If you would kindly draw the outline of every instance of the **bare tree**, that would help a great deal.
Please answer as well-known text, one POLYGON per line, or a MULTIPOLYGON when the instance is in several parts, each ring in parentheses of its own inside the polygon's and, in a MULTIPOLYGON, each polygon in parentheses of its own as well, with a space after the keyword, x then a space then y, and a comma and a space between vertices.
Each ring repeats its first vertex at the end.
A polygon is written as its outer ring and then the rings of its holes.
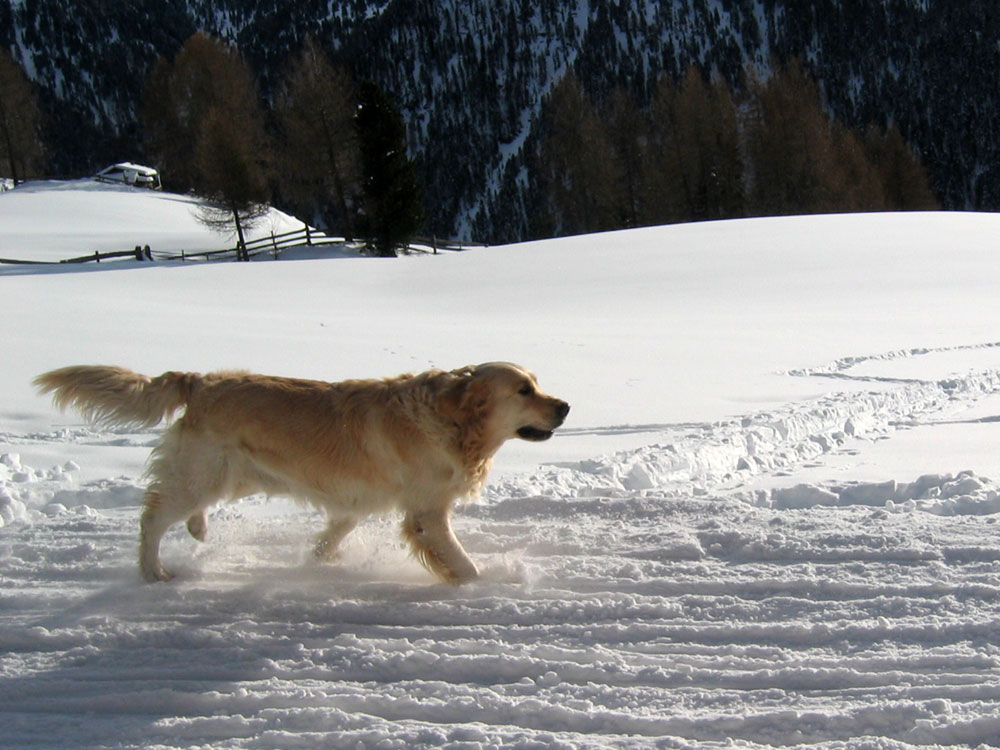
POLYGON ((360 192, 360 149, 354 119, 357 106, 357 96, 352 78, 345 68, 333 66, 327 56, 312 37, 308 35, 301 50, 288 67, 276 99, 276 113, 281 136, 282 168, 278 175, 281 190, 294 204, 311 213, 320 215, 328 227, 338 227, 349 242, 354 236, 355 203, 360 192))
POLYGON ((834 166, 827 175, 829 198, 829 205, 826 210, 841 212, 846 211, 883 211, 886 207, 884 184, 875 166, 871 160, 862 136, 856 131, 833 119, 830 129, 832 139, 834 166))
POLYGON ((204 224, 218 231, 230 231, 235 228, 239 260, 249 260, 244 232, 268 212, 269 190, 266 175, 256 155, 257 146, 253 135, 241 123, 219 108, 211 108, 203 119, 196 152, 199 186, 198 193, 205 201, 198 217, 204 224))
POLYGON ((546 133, 539 152, 540 177, 556 231, 563 234, 594 232, 618 228, 626 199, 620 191, 625 182, 622 178, 623 163, 616 159, 605 121, 598 115, 573 72, 568 72, 555 87, 543 105, 546 133))
POLYGON ((166 183, 176 189, 194 192, 205 199, 207 205, 201 217, 206 224, 217 229, 234 228, 241 257, 246 259, 244 231, 265 212, 270 193, 268 179, 270 160, 263 116, 251 70, 233 47, 199 32, 188 39, 172 63, 158 59, 147 86, 142 115, 148 150, 160 167, 166 183))
POLYGON ((619 183, 609 187, 619 214, 616 224, 622 227, 634 227, 641 223, 642 195, 641 175, 644 156, 643 145, 647 139, 645 120, 641 115, 635 99, 622 88, 616 86, 601 109, 601 116, 607 130, 609 143, 617 166, 612 172, 612 176, 618 178, 619 183))
POLYGON ((649 134, 643 166, 644 199, 647 222, 654 223, 726 218, 742 214, 744 206, 743 187, 744 164, 741 152, 737 111, 728 86, 718 74, 707 80, 699 69, 691 65, 679 85, 666 75, 661 77, 654 92, 649 111, 649 134))
POLYGON ((825 108, 819 87, 793 58, 766 81, 753 81, 746 123, 746 139, 751 171, 753 212, 759 214, 803 213, 837 211, 864 211, 935 208, 937 204, 920 161, 908 148, 898 130, 871 128, 864 134, 839 122, 825 108))
POLYGON ((751 84, 752 103, 747 121, 747 150, 752 173, 751 210, 757 214, 776 214, 809 213, 837 210, 837 192, 843 180, 833 136, 832 119, 824 109, 818 84, 802 70, 798 61, 792 59, 766 80, 756 79, 751 84))
POLYGON ((0 48, 0 163, 5 163, 15 184, 40 171, 44 149, 40 137, 40 115, 31 86, 21 67, 6 50, 0 48))
POLYGON ((894 124, 884 131, 873 127, 868 130, 865 136, 865 147, 869 158, 879 175, 884 193, 885 207, 889 210, 933 210, 941 207, 930 187, 927 173, 919 158, 906 143, 898 127, 894 124))

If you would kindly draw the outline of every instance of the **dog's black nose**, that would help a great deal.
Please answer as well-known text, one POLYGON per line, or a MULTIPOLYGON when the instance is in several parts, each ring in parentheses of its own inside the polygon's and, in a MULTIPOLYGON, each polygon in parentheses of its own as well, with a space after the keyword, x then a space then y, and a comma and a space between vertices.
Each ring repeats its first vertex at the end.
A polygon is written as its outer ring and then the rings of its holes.
POLYGON ((567 402, 560 401, 556 406, 556 414, 560 420, 564 420, 568 414, 570 410, 570 406, 567 402))

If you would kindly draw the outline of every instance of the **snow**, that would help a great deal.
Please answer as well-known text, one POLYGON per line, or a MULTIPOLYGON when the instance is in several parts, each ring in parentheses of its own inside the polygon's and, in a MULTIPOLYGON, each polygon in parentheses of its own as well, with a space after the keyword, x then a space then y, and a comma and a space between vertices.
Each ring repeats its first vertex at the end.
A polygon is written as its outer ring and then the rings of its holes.
MULTIPOLYGON (((984 214, 921 213, 794 217, 681 225, 397 259, 284 259, 246 264, 105 262, 97 266, 0 266, 4 364, 0 381, 0 748, 774 748, 1000 747, 1000 452, 1000 340, 994 243, 1000 217, 984 214), (215 509, 206 545, 175 529, 165 540, 164 557, 180 575, 171 584, 141 584, 135 562, 142 466, 159 432, 108 432, 56 411, 28 385, 38 372, 73 363, 116 363, 144 372, 238 368, 333 380, 495 360, 519 361, 535 371, 543 388, 573 403, 568 424, 547 444, 513 442, 502 448, 483 499, 456 511, 456 532, 483 571, 483 580, 457 588, 437 583, 406 553, 392 518, 372 519, 350 536, 336 565, 314 564, 307 553, 322 520, 291 501, 254 498, 215 509)), ((213 240, 193 218, 188 198, 84 182, 35 184, 0 193, 0 257, 65 258, 69 237, 86 237, 88 251, 213 240)))
MULTIPOLYGON (((197 221, 197 201, 193 197, 161 192, 146 196, 130 186, 109 184, 95 180, 31 181, 4 193, 0 208, 0 258, 54 262, 101 252, 128 251, 137 246, 149 245, 153 253, 162 252, 177 253, 232 248, 235 243, 231 237, 212 231, 197 221)), ((247 234, 248 239, 302 229, 303 223, 274 209, 247 234)))

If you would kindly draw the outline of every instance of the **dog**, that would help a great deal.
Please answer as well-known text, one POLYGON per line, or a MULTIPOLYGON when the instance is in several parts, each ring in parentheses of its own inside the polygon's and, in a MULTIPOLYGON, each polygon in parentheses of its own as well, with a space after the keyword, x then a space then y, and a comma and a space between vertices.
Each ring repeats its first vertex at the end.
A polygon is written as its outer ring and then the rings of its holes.
POLYGON ((534 374, 513 363, 494 362, 447 371, 435 370, 383 379, 351 380, 333 383, 238 372, 196 373, 168 372, 153 378, 114 366, 71 366, 39 375, 33 383, 43 393, 51 393, 58 408, 75 407, 93 424, 110 427, 151 427, 183 407, 183 415, 166 430, 150 456, 140 524, 139 564, 146 581, 168 581, 174 576, 161 563, 159 549, 162 536, 174 523, 186 519, 189 533, 204 542, 207 526, 205 512, 214 503, 260 493, 292 496, 326 512, 327 523, 314 548, 317 559, 335 560, 339 544, 364 516, 398 510, 403 514, 402 533, 418 561, 442 580, 456 585, 476 579, 479 572, 451 530, 450 515, 456 501, 475 499, 484 484, 494 455, 506 440, 547 441, 566 418, 570 404, 540 391, 534 374))

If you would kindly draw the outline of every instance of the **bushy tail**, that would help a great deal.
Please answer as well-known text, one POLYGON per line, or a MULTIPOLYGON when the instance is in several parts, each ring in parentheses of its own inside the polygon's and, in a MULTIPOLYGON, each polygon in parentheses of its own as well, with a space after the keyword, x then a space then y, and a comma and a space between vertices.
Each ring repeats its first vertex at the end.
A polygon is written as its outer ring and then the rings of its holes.
POLYGON ((201 376, 195 373, 168 372, 153 379, 117 366, 72 366, 51 371, 36 377, 33 382, 41 393, 53 393, 53 400, 60 410, 72 405, 90 422, 103 426, 150 427, 171 416, 173 412, 187 403, 193 390, 201 380, 201 376))

